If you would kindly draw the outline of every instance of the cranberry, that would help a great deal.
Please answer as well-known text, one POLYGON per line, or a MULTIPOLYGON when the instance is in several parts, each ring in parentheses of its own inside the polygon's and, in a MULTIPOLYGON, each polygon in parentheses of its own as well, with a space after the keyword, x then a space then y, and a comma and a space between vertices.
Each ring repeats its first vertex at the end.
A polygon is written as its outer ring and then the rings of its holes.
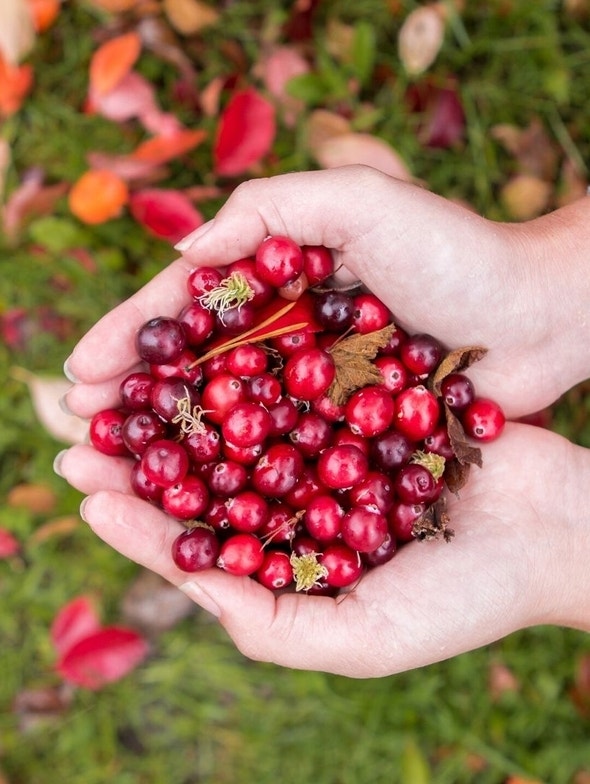
POLYGON ((325 549, 322 554, 318 556, 318 562, 328 571, 325 580, 328 586, 336 588, 341 588, 349 586, 356 582, 361 576, 363 572, 363 565, 359 553, 345 544, 337 542, 328 545, 325 549))
POLYGON ((325 280, 333 274, 334 266, 332 256, 329 250, 323 246, 308 246, 302 246, 303 260, 303 269, 307 277, 310 286, 315 286, 325 280))
POLYGON ((499 437, 504 428, 505 422, 505 416, 501 407, 494 401, 490 399, 481 397, 476 397, 466 408, 462 413, 461 417, 461 421, 467 435, 479 441, 486 442, 492 441, 499 437))
POLYGON ((225 498, 229 498, 244 490, 247 486, 248 474, 245 466, 235 461, 229 460, 226 460, 217 462, 209 476, 209 487, 212 493, 225 498))
POLYGON ((89 428, 89 438, 92 445, 101 453, 112 456, 121 456, 129 453, 123 439, 122 430, 126 417, 124 413, 117 409, 107 409, 99 412, 92 417, 89 428))
POLYGON ((305 465, 295 485, 283 498, 293 509, 300 510, 307 508, 308 504, 318 495, 328 490, 319 479, 315 464, 305 465))
POLYGON ((219 542, 213 530, 203 526, 199 526, 183 531, 174 541, 172 547, 172 557, 177 567, 186 572, 195 572, 214 567, 219 554, 219 542))
POLYGON ((414 374, 420 377, 425 376, 433 372, 440 362, 442 355, 442 347, 439 341, 429 334, 417 334, 409 337, 400 347, 400 357, 410 373, 414 374))
POLYGON ((146 477, 154 483, 164 488, 169 487, 181 481, 187 474, 189 467, 189 459, 186 451, 181 445, 168 439, 160 439, 149 444, 146 448, 141 458, 141 464, 146 477))
POLYGON ((197 475, 187 474, 182 480, 163 491, 161 501, 163 509, 172 516, 180 520, 187 520, 199 517, 206 509, 209 499, 209 493, 205 484, 197 475))
POLYGON ((353 445, 339 445, 329 447, 322 452, 318 460, 318 475, 321 481, 328 487, 334 489, 346 489, 351 487, 364 479, 368 470, 368 459, 359 448, 353 445))
POLYGON ((139 330, 136 336, 136 349, 140 358, 150 364, 165 364, 171 362, 179 356, 186 344, 186 338, 183 327, 177 319, 166 317, 156 317, 146 322, 139 330))
POLYGON ((278 436, 287 434, 295 427, 299 417, 299 412, 295 404, 290 398, 284 397, 278 401, 269 405, 267 409, 271 417, 272 421, 270 436, 278 436))
POLYGON ((212 424, 203 422, 200 427, 187 434, 183 440, 183 445, 193 463, 202 464, 209 463, 218 459, 221 453, 221 439, 219 433, 212 424))
POLYGON ((255 259, 255 267, 257 275, 275 288, 279 288, 296 279, 303 270, 303 254, 301 248, 290 238, 279 235, 267 238, 261 242, 257 249, 255 259))
POLYGON ((187 279, 187 289, 191 297, 197 299, 204 294, 219 286, 225 275, 224 271, 220 268, 205 266, 193 269, 187 279))
POLYGON ((379 369, 383 377, 383 385, 392 395, 396 395, 406 387, 408 378, 408 374, 405 366, 399 358, 392 356, 380 356, 374 362, 375 366, 379 369))
POLYGON ((426 509, 426 504, 422 503, 417 504, 411 503, 410 504, 398 502, 394 504, 388 515, 388 521, 390 528, 396 539, 402 542, 408 542, 414 539, 413 532, 412 534, 414 524, 421 518, 426 509))
POLYGON ((353 299, 353 310, 352 323, 356 331, 361 334, 365 334, 382 329, 390 323, 391 319, 391 314, 388 308, 372 293, 359 293, 353 299))
POLYGON ((200 396, 197 390, 191 385, 177 378, 158 380, 153 387, 151 397, 151 405, 155 413, 166 422, 172 422, 181 416, 183 409, 189 416, 200 401, 200 396))
POLYGON ((271 301, 275 295, 274 287, 259 276, 256 271, 256 264, 254 258, 243 258, 230 264, 227 269, 227 274, 230 275, 238 271, 245 279, 254 294, 250 302, 255 308, 259 308, 265 305, 271 301))
POLYGON ((186 306, 179 315, 178 319, 182 325, 189 345, 193 347, 201 346, 212 334, 215 326, 215 318, 214 314, 199 302, 195 301, 186 306))
POLYGON ((298 449, 294 446, 282 443, 278 443, 270 447, 262 456, 252 470, 251 481, 253 488, 265 496, 270 496, 279 498, 287 494, 296 484, 303 468, 303 458, 298 449))
POLYGON ((121 432, 124 444, 133 455, 139 456, 144 452, 148 444, 158 439, 164 438, 166 434, 166 427, 162 421, 154 411, 138 411, 129 415, 123 424, 121 432))
POLYGON ((345 407, 345 419, 352 432, 356 432, 367 438, 381 434, 389 428, 392 422, 395 410, 394 402, 389 392, 385 387, 370 385, 358 390, 351 395, 345 407))
POLYGON ((272 418, 266 409, 254 402, 246 401, 238 403, 227 411, 221 425, 221 431, 224 438, 231 443, 239 447, 250 447, 263 443, 269 434, 272 427, 272 418))
POLYGON ((441 394, 444 401, 453 412, 459 412, 463 410, 472 402, 475 396, 474 388, 470 379, 462 373, 451 373, 442 380, 441 385, 441 394))
POLYGON ((247 379, 247 394, 250 400, 265 406, 270 406, 278 402, 281 398, 283 390, 279 381, 275 376, 268 372, 264 372, 247 379))
POLYGON ((204 522, 217 531, 222 531, 228 529, 230 525, 227 513, 227 499, 214 496, 210 498, 209 503, 202 516, 204 522))
POLYGON ((421 385, 404 389, 395 399, 395 426, 413 441, 419 441, 425 438, 433 432, 438 421, 440 413, 439 403, 434 394, 421 385))
POLYGON ((203 377, 203 371, 200 365, 196 363, 196 354, 187 348, 182 350, 175 360, 167 363, 153 364, 150 365, 150 372, 154 378, 158 379, 179 378, 183 379, 192 385, 197 386, 201 384, 203 377))
POLYGON ((258 582, 270 590, 278 590, 289 586, 293 581, 293 573, 289 555, 281 551, 271 550, 264 554, 263 562, 260 567, 256 572, 255 576, 258 582))
POLYGON ((258 375, 266 371, 268 363, 268 354, 261 346, 254 344, 246 344, 235 348, 228 352, 227 356, 226 367, 227 371, 236 376, 243 377, 249 377, 258 375))
POLYGON ((135 372, 128 375, 121 383, 119 389, 119 395, 122 407, 130 411, 148 410, 151 406, 151 391, 155 383, 153 376, 145 372, 135 372))
POLYGON ((440 494, 441 489, 440 485, 429 470, 423 466, 415 464, 408 464, 400 469, 395 478, 394 483, 394 490, 399 500, 407 504, 431 503, 437 499, 440 494))
POLYGON ((294 536, 298 521, 294 511, 289 505, 280 501, 273 501, 269 503, 267 520, 265 522, 257 533, 260 538, 278 544, 291 542, 294 536))
POLYGON ((255 322, 256 314, 256 309, 252 302, 245 302, 237 306, 229 308, 220 313, 216 313, 215 318, 217 332, 222 335, 236 336, 252 328, 255 322))
POLYGON ((386 473, 394 471, 398 469, 409 461, 415 450, 415 445, 407 436, 395 429, 389 429, 374 439, 371 444, 370 456, 375 466, 386 473))
POLYGON ((201 396, 201 406, 206 411, 206 415, 209 420, 217 424, 221 424, 229 410, 236 404, 245 400, 247 392, 245 383, 231 374, 224 372, 209 380, 203 388, 201 396))
POLYGON ((289 357, 300 349, 307 348, 313 348, 316 344, 316 338, 314 333, 308 329, 303 329, 273 338, 270 342, 271 347, 279 353, 283 357, 289 357))
POLYGON ((305 412, 300 415, 296 424, 291 431, 289 435, 290 440, 294 443, 305 458, 314 458, 324 449, 330 445, 332 437, 332 429, 329 423, 319 415, 313 412, 305 412))
POLYGON ((253 533, 262 527, 268 518, 269 512, 269 507, 267 501, 259 494, 250 490, 245 490, 228 500, 227 505, 227 516, 229 524, 237 531, 253 533))
POLYGON ((217 566, 231 574, 238 576, 245 576, 250 575, 260 569, 264 560, 264 551, 260 539, 252 533, 238 533, 229 537, 221 546, 217 560, 217 566))
POLYGON ((262 443, 256 443, 250 446, 238 446, 227 441, 222 442, 222 451, 223 455, 226 459, 231 460, 246 466, 254 465, 262 455, 264 448, 262 443))
POLYGON ((335 377, 335 365, 332 356, 327 352, 319 348, 305 348, 299 350, 288 359, 283 372, 283 380, 287 393, 293 397, 302 400, 311 401, 326 392, 335 377))
POLYGON ((378 510, 364 506, 354 506, 344 516, 341 527, 342 539, 350 548, 359 552, 370 552, 376 549, 384 542, 388 532, 387 518, 378 510))
POLYGON ((361 554, 362 562, 369 567, 374 567, 382 565, 390 561, 397 551, 397 543, 394 535, 389 531, 388 531, 384 540, 380 546, 371 552, 361 554))
POLYGON ((438 454, 446 459, 450 459, 454 458, 455 454, 452 447, 446 424, 441 424, 436 426, 433 432, 424 439, 424 451, 431 453, 438 454))
POLYGON ((314 313, 319 324, 325 329, 331 332, 344 332, 352 324, 353 318, 353 299, 348 293, 333 290, 329 290, 318 295, 314 301, 314 313))
POLYGON ((392 482, 389 476, 384 473, 378 471, 370 470, 362 481, 357 484, 349 491, 348 496, 349 501, 354 505, 359 506, 369 506, 374 507, 381 512, 386 513, 391 509, 394 501, 394 492, 392 482))
POLYGON ((156 484, 147 478, 140 462, 136 461, 132 467, 130 475, 130 484, 133 491, 139 498, 156 504, 160 503, 163 491, 162 487, 156 484))
POLYGON ((304 520, 306 528, 310 535, 316 540, 320 542, 332 541, 336 539, 341 531, 341 527, 345 512, 344 507, 331 495, 324 494, 318 496, 310 501, 306 509, 304 520))

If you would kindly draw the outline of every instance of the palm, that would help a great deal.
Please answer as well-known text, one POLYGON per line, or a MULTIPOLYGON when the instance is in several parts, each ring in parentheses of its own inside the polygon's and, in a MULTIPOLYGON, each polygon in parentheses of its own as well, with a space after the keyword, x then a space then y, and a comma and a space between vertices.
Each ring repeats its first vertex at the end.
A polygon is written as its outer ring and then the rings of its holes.
MULTIPOLYGON (((366 574, 353 592, 337 600, 288 593, 278 598, 248 578, 234 578, 216 569, 197 574, 198 584, 219 602, 222 609, 221 620, 236 643, 247 655, 295 667, 334 671, 358 677, 375 676, 419 666, 483 645, 519 628, 546 619, 536 616, 537 601, 542 607, 543 591, 552 596, 550 557, 560 557, 553 510, 544 506, 544 498, 555 498, 557 508, 562 501, 561 469, 570 462, 570 451, 577 449, 558 436, 526 425, 510 425, 500 440, 486 447, 484 468, 474 470, 460 498, 450 498, 449 509, 456 535, 450 544, 443 541, 415 542, 401 549, 391 562, 366 574), (547 487, 548 475, 554 487, 547 487)), ((193 577, 175 568, 170 555, 170 545, 182 526, 128 493, 128 462, 105 457, 82 445, 70 451, 62 468, 67 478, 84 493, 96 494, 87 508, 88 520, 99 536, 124 555, 157 572, 175 584, 189 583, 193 577)))

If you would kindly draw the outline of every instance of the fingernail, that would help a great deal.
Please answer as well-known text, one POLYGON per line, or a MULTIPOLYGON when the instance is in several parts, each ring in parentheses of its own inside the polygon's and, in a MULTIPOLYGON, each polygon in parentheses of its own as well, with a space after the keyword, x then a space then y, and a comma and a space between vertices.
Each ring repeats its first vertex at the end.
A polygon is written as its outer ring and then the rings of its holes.
POLYGON ((73 414, 68 405, 67 400, 67 393, 61 397, 58 402, 60 408, 62 412, 68 415, 72 416, 73 414))
POLYGON ((203 224, 198 228, 181 239, 174 247, 177 250, 182 253, 188 250, 208 232, 209 232, 215 223, 215 219, 211 219, 203 224))
POLYGON ((63 372, 67 379, 73 383, 78 383, 79 379, 74 375, 69 366, 70 364, 71 356, 65 360, 63 367, 63 372))
POLYGON ((62 463, 65 455, 68 451, 68 449, 63 449, 55 456, 53 464, 53 469, 56 475, 60 477, 60 478, 64 478, 61 468, 62 463))
POLYGON ((221 609, 215 601, 198 583, 194 581, 188 581, 180 585, 179 588, 182 592, 202 608, 216 617, 220 617, 221 613, 221 609))
POLYGON ((79 514, 81 518, 84 522, 89 523, 85 514, 85 510, 90 499, 90 496, 86 496, 82 501, 79 508, 79 514))

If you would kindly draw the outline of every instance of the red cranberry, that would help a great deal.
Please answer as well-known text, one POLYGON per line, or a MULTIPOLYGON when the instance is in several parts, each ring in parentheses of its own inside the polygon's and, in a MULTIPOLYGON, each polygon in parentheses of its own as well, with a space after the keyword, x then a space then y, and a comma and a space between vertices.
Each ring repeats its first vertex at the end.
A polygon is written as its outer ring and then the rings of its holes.
POLYGON ((186 572, 195 572, 215 566, 219 553, 219 542, 213 530, 203 526, 198 526, 182 532, 174 541, 172 547, 172 557, 177 567, 186 572))

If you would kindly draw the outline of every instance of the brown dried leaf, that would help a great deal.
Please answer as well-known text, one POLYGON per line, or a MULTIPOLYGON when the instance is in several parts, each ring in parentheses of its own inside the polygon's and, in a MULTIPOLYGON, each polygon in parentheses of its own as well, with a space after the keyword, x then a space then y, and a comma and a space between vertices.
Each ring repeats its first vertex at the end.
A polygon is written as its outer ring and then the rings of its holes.
POLYGON ((486 348, 479 346, 468 346, 450 351, 441 361, 432 378, 432 390, 438 397, 441 393, 441 383, 449 374, 465 370, 485 356, 487 352, 486 348))
POLYGON ((555 144, 548 134, 539 118, 533 118, 526 128, 521 128, 508 124, 499 124, 493 127, 491 133, 493 138, 499 141, 505 148, 517 161, 519 173, 526 174, 551 182, 555 176, 560 155, 559 147, 555 144))
POLYGON ((335 377, 326 394, 337 405, 342 405, 354 391, 367 385, 383 383, 383 377, 381 372, 372 362, 380 349, 386 346, 395 330, 395 325, 391 324, 382 329, 368 334, 355 334, 338 342, 330 351, 335 363, 336 371, 335 377))
POLYGON ((327 169, 356 164, 369 166, 397 179, 408 181, 412 181, 412 175, 405 162, 396 150, 384 140, 369 133, 357 132, 349 132, 332 136, 315 146, 313 153, 319 165, 323 168, 327 169))
POLYGON ((480 468, 482 465, 482 456, 481 449, 472 445, 468 440, 462 425, 458 418, 453 414, 449 408, 445 404, 445 412, 447 425, 447 429, 451 445, 457 461, 463 466, 475 464, 480 468))
POLYGON ((468 479, 471 467, 469 463, 462 464, 456 459, 446 460, 444 479, 446 485, 450 492, 457 494, 465 485, 468 479))
POLYGON ((506 183, 501 190, 500 196, 503 204, 512 219, 519 221, 525 221, 537 217, 546 211, 550 206, 553 193, 553 185, 537 176, 526 174, 517 174, 506 183))
POLYGON ((154 573, 146 570, 141 572, 122 598, 122 614, 126 622, 138 628, 145 634, 149 636, 155 636, 172 628, 196 611, 196 606, 190 599, 175 586, 154 573))
POLYGON ((414 524, 412 531, 415 538, 422 541, 444 538, 448 543, 454 536, 454 531, 449 527, 450 519, 446 509, 446 502, 443 498, 428 507, 423 514, 414 524))
POLYGON ((15 65, 23 60, 33 47, 35 40, 35 34, 32 17, 28 3, 23 0, 4 0, 0 5, 0 54, 10 65, 15 65))

